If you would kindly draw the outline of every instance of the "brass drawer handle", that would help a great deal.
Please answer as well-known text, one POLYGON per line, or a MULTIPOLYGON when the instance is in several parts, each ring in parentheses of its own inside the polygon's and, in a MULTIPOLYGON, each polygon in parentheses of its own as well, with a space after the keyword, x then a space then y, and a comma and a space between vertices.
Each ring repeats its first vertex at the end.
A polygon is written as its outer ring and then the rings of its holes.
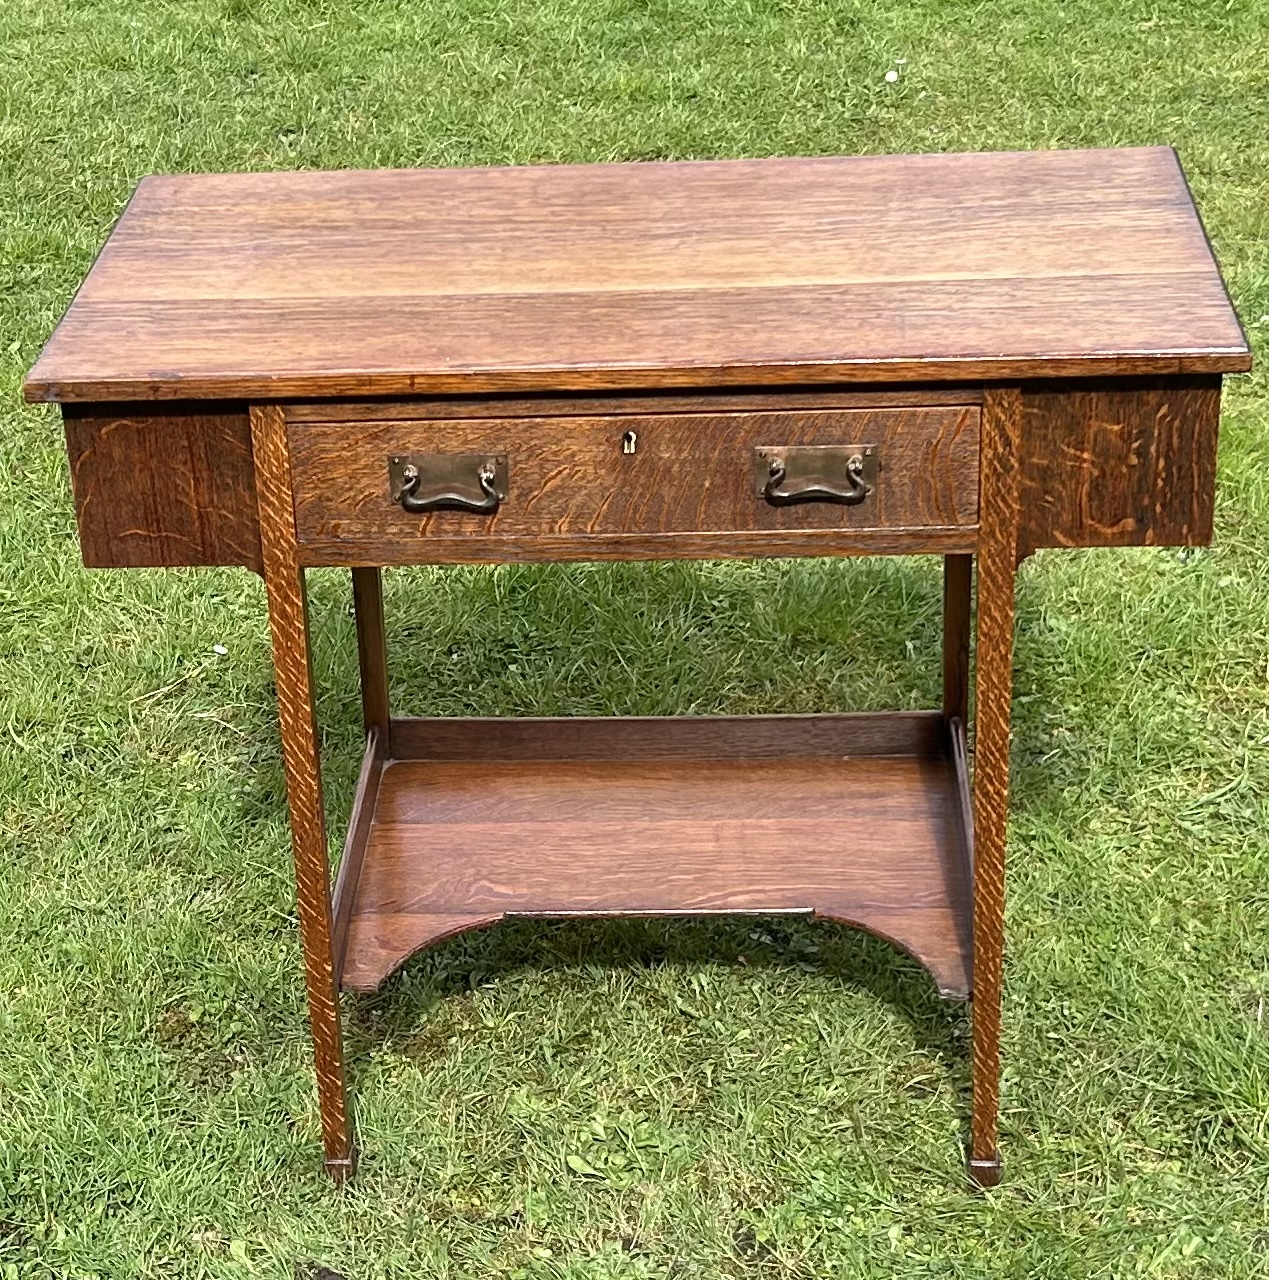
POLYGON ((880 450, 874 445, 826 446, 769 446, 756 448, 754 458, 755 492, 773 506, 785 506, 805 502, 827 502, 849 506, 860 505, 875 490, 880 450))
POLYGON ((392 500, 410 513, 424 513, 441 509, 451 509, 480 514, 494 514, 507 494, 508 461, 505 455, 434 455, 389 456, 388 469, 392 500))

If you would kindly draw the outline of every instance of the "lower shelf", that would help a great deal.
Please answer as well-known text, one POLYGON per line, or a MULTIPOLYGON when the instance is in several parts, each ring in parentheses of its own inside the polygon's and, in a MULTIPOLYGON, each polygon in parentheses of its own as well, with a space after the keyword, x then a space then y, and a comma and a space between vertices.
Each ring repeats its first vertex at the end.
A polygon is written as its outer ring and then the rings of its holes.
POLYGON ((387 743, 371 731, 335 895, 335 955, 344 989, 371 991, 413 954, 450 936, 512 916, 806 914, 861 927, 904 949, 928 969, 946 998, 968 998, 971 990, 971 827, 963 729, 934 711, 859 715, 563 719, 392 720, 387 743))

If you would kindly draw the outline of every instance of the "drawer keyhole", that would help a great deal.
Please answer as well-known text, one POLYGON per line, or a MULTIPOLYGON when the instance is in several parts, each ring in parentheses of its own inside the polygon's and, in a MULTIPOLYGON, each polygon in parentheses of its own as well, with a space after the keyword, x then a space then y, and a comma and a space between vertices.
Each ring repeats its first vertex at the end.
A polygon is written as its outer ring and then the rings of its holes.
POLYGON ((635 455, 637 446, 637 433, 633 430, 626 430, 622 437, 622 453, 625 455, 635 455))

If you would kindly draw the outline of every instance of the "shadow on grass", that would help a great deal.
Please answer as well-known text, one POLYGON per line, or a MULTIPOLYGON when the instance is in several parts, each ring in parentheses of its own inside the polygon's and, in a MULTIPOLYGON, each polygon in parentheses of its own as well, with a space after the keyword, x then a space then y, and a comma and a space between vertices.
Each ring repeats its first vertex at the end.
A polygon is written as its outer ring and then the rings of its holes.
MULTIPOLYGON (((678 970, 684 998, 708 1007, 709 997, 693 989, 692 977, 710 968, 795 971, 833 980, 847 993, 864 994, 901 1016, 910 1026, 914 1047, 937 1061, 951 1088, 968 1099, 968 1004, 940 999, 930 974, 894 946, 850 926, 789 916, 730 916, 569 920, 513 920, 453 939, 415 957, 377 992, 351 998, 347 1030, 353 1076, 359 1060, 386 1040, 402 1048, 427 1036, 427 1023, 441 1004, 488 984, 503 982, 527 971, 553 970, 576 981, 600 970, 678 970)), ((814 992, 807 991, 808 1006, 824 994, 819 981, 814 992)))

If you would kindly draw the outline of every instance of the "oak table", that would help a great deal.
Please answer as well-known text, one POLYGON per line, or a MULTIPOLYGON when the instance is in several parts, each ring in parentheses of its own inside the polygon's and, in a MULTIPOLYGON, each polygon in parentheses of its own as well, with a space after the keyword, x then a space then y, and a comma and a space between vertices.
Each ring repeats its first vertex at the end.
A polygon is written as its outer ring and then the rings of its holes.
POLYGON ((154 176, 142 182, 24 386, 27 399, 61 404, 84 562, 90 566, 241 565, 261 573, 267 588, 302 937, 327 1169, 340 1181, 356 1166, 340 1027, 339 991, 373 989, 422 947, 507 917, 794 911, 863 927, 912 954, 949 998, 973 999, 970 1175, 982 1186, 998 1181, 997 1120, 1014 569, 1036 547, 1205 544, 1210 538, 1222 374, 1248 370, 1249 352, 1173 151, 1153 149, 406 171, 154 176), (917 713, 640 719, 400 719, 389 711, 380 572, 384 565, 932 552, 944 556, 943 705, 917 713), (351 567, 366 731, 364 763, 333 889, 323 815, 304 577, 308 566, 351 567), (969 765, 971 598, 976 575, 973 764, 969 765))

